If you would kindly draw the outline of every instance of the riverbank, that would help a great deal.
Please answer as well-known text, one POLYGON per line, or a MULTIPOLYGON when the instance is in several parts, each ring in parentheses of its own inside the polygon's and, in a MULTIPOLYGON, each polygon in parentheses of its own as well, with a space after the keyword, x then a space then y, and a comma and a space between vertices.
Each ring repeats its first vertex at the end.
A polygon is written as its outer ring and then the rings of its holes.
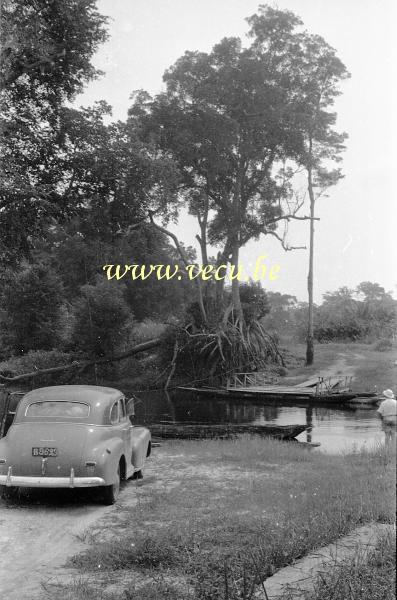
MULTIPOLYGON (((352 387, 354 391, 381 391, 387 388, 397 389, 397 343, 390 348, 379 350, 379 342, 367 344, 356 342, 316 344, 314 364, 309 367, 305 365, 305 345, 288 340, 280 340, 280 348, 286 362, 286 369, 281 369, 286 376, 279 376, 280 382, 292 385, 320 375, 324 377, 339 375, 353 376, 352 387)), ((87 383, 112 387, 133 393, 141 392, 155 389, 162 390, 168 375, 167 369, 160 372, 155 358, 150 354, 140 359, 132 357, 121 363, 115 363, 113 375, 109 375, 109 368, 86 371, 80 376, 76 375, 63 378, 58 375, 44 375, 11 385, 9 389, 26 391, 39 387, 64 383, 74 384, 87 383)), ((0 371, 7 376, 16 376, 66 364, 72 360, 70 356, 57 351, 45 352, 38 351, 21 357, 13 357, 6 361, 0 362, 0 371)), ((191 378, 184 376, 174 377, 171 382, 169 392, 181 385, 195 385, 193 374, 191 378)), ((269 373, 279 375, 280 367, 269 365, 269 373)), ((206 383, 205 379, 200 383, 206 383)))
MULTIPOLYGON (((128 482, 116 508, 90 532, 88 550, 72 558, 68 565, 77 571, 73 584, 57 586, 56 600, 153 600, 161 598, 172 600, 205 600, 250 598, 248 591, 279 569, 314 550, 335 540, 364 523, 394 521, 394 457, 385 447, 332 457, 290 444, 269 440, 243 438, 236 441, 216 441, 167 443, 155 451, 142 482, 128 482)), ((54 590, 50 585, 47 593, 54 599, 54 590)))

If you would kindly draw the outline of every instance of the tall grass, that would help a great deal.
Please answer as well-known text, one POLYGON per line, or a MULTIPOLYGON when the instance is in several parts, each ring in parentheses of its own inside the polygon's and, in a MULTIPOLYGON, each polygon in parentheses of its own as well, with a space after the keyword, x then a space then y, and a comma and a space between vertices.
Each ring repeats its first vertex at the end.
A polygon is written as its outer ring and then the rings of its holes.
MULTIPOLYGON (((300 597, 305 600, 395 600, 396 578, 395 562, 396 556, 396 535, 391 533, 380 537, 376 546, 372 551, 366 552, 362 549, 358 549, 352 559, 343 563, 337 563, 319 575, 315 581, 313 592, 307 592, 300 597)), ((296 600, 296 594, 287 591, 279 600, 296 600)))
POLYGON ((139 506, 121 513, 113 539, 96 544, 85 553, 75 557, 72 562, 75 567, 92 572, 103 570, 103 564, 110 571, 132 569, 148 574, 169 573, 192 582, 195 598, 202 600, 249 598, 249 590, 277 570, 314 549, 333 541, 362 523, 372 521, 392 521, 394 517, 394 477, 393 456, 383 447, 338 457, 312 453, 295 445, 266 440, 247 438, 229 442, 212 441, 172 444, 158 459, 157 471, 167 468, 165 486, 155 490, 150 486, 137 489, 139 506))

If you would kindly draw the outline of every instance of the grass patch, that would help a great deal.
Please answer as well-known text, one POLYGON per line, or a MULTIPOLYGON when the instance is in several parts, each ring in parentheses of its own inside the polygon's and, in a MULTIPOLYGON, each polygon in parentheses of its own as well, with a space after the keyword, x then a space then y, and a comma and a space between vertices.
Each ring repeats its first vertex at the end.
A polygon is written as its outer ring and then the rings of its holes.
POLYGON ((397 356, 396 349, 379 351, 364 345, 357 349, 358 356, 352 356, 351 363, 355 369, 355 379, 352 386, 354 390, 373 390, 375 387, 379 393, 388 388, 395 389, 397 386, 397 370, 395 363, 397 356))
POLYGON ((77 579, 68 586, 56 585, 43 586, 43 588, 46 600, 149 600, 191 600, 191 596, 188 591, 185 592, 181 587, 166 581, 163 574, 151 581, 140 584, 142 585, 131 584, 121 592, 107 592, 103 585, 99 585, 82 578, 77 579))
POLYGON ((114 526, 114 536, 110 541, 96 542, 88 551, 73 558, 72 565, 87 572, 137 570, 145 576, 168 575, 185 578, 194 588, 194 598, 206 600, 247 598, 252 585, 314 549, 333 541, 366 521, 394 521, 394 458, 384 446, 343 456, 328 456, 289 444, 254 437, 231 441, 185 442, 170 444, 156 456, 157 484, 137 487, 138 506, 121 508, 114 526))
MULTIPOLYGON (((375 548, 369 552, 358 551, 352 560, 342 564, 337 564, 330 570, 318 576, 313 593, 304 594, 304 600, 395 600, 396 573, 395 569, 396 549, 396 542, 395 535, 389 534, 380 538, 375 548)), ((287 592, 279 600, 293 600, 297 597, 292 593, 287 592)))
MULTIPOLYGON (((394 389, 397 385, 397 369, 395 365, 397 354, 395 345, 385 347, 360 343, 344 343, 315 344, 315 357, 314 364, 310 366, 302 366, 288 370, 292 382, 296 383, 327 371, 337 360, 342 360, 348 367, 352 367, 355 375, 352 385, 353 390, 362 391, 373 391, 376 387, 379 392, 387 388, 394 389)), ((294 344, 288 348, 295 355, 304 360, 305 348, 304 344, 294 344)), ((340 374, 343 374, 343 368, 340 374)))

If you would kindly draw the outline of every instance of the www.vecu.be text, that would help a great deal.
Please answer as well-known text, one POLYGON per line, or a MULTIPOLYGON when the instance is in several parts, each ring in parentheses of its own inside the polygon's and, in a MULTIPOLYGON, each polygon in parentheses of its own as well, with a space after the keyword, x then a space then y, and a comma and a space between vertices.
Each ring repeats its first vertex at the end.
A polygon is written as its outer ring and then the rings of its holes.
POLYGON ((145 280, 150 277, 154 277, 159 280, 171 280, 175 278, 180 281, 186 276, 190 280, 201 278, 204 282, 213 279, 216 281, 232 281, 236 279, 239 281, 259 281, 267 278, 270 282, 278 279, 281 268, 279 264, 270 265, 266 264, 267 255, 262 255, 257 258, 252 275, 248 275, 241 263, 237 267, 233 265, 229 266, 224 264, 218 265, 201 265, 193 264, 182 267, 178 265, 166 265, 162 264, 154 265, 147 265, 133 264, 129 265, 109 264, 103 266, 103 270, 106 274, 107 280, 120 280, 126 278, 133 280, 145 280))

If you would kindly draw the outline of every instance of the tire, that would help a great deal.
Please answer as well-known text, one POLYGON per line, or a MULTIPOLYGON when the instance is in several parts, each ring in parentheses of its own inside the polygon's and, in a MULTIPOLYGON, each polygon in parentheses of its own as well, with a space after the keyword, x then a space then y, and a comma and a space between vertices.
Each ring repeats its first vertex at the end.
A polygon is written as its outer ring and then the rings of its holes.
POLYGON ((21 488, 15 487, 9 487, 1 484, 0 489, 0 498, 7 499, 11 499, 19 494, 21 488))
POLYGON ((121 474, 120 473, 120 463, 117 469, 117 481, 113 484, 105 487, 103 493, 103 500, 106 505, 112 505, 117 501, 120 491, 121 474))

